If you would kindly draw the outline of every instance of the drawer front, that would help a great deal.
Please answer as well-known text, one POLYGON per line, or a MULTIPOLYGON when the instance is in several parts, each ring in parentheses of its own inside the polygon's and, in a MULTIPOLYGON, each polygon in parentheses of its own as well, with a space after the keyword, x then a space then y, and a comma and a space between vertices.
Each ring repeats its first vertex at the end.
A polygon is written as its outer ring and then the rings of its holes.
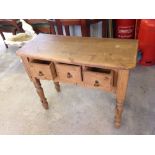
POLYGON ((34 63, 30 63, 30 68, 32 76, 37 78, 40 79, 44 80, 48 79, 46 80, 51 80, 55 78, 56 74, 54 70, 55 70, 54 67, 55 66, 51 63, 52 64, 44 64, 34 63))
POLYGON ((63 82, 76 83, 81 82, 81 67, 79 66, 65 64, 61 64, 57 63, 56 65, 55 63, 57 75, 59 80, 63 82))
POLYGON ((111 91, 113 84, 113 76, 112 71, 110 74, 102 73, 95 72, 89 71, 84 71, 83 74, 83 80, 85 85, 88 86, 92 87, 101 88, 108 91, 111 91))

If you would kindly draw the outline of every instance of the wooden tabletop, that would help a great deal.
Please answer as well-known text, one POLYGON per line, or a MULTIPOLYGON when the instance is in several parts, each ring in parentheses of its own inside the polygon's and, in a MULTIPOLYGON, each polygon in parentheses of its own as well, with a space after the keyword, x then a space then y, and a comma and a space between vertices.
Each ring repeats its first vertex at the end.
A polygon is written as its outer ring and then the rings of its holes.
POLYGON ((101 38, 81 37, 72 37, 56 35, 44 34, 39 34, 36 38, 25 45, 20 49, 17 51, 17 55, 22 56, 31 57, 31 58, 47 60, 52 61, 56 61, 60 62, 77 64, 90 65, 102 67, 116 68, 123 69, 130 69, 135 67, 136 65, 137 49, 137 40, 127 39, 117 39, 105 38, 99 39, 101 38))

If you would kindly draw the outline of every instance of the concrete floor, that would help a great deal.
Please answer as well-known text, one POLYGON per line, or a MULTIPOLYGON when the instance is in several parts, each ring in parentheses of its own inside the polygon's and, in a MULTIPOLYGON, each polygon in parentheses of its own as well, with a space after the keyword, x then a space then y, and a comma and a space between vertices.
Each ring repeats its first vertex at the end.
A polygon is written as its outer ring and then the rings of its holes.
POLYGON ((115 129, 113 124, 115 103, 115 96, 100 90, 90 89, 78 86, 67 84, 61 84, 61 93, 58 94, 55 90, 52 81, 42 81, 46 96, 48 100, 50 109, 46 111, 42 107, 33 85, 29 79, 19 59, 15 54, 17 48, 11 47, 7 50, 6 50, 2 40, 0 43, 0 134, 155 134, 155 66, 151 67, 145 67, 139 66, 135 69, 131 71, 123 116, 122 125, 120 129, 115 129))

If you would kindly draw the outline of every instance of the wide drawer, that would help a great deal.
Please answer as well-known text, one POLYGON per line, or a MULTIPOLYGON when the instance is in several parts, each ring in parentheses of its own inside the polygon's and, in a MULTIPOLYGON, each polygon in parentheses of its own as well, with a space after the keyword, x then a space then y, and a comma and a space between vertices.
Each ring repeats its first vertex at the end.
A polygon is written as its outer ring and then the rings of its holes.
POLYGON ((91 68, 88 67, 87 69, 83 71, 83 81, 86 86, 94 87, 99 88, 101 88, 108 91, 111 91, 113 84, 113 71, 110 70, 91 68))
POLYGON ((81 82, 81 67, 76 65, 65 64, 61 63, 56 63, 55 65, 58 79, 63 82, 76 83, 81 82))
POLYGON ((45 80, 48 79, 46 80, 51 80, 55 78, 56 76, 55 68, 54 67, 53 63, 52 63, 48 61, 36 60, 34 60, 30 62, 30 68, 32 76, 35 77, 39 79, 45 80))

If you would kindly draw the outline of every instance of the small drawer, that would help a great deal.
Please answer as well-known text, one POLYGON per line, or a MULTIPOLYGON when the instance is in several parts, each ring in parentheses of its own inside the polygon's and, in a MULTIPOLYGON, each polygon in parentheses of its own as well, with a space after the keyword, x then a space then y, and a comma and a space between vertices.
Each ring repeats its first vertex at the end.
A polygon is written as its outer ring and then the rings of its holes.
POLYGON ((85 85, 88 86, 92 87, 101 88, 108 91, 111 91, 113 84, 113 71, 109 70, 102 69, 98 68, 91 67, 87 67, 83 72, 83 80, 85 85))
POLYGON ((55 64, 56 68, 57 75, 59 80, 63 82, 76 83, 81 82, 81 66, 66 64, 61 63, 57 63, 55 64))
POLYGON ((30 63, 30 68, 32 76, 37 78, 40 79, 44 80, 48 79, 46 80, 51 80, 55 78, 56 76, 55 67, 54 69, 54 64, 49 61, 36 60, 32 60, 30 63))

